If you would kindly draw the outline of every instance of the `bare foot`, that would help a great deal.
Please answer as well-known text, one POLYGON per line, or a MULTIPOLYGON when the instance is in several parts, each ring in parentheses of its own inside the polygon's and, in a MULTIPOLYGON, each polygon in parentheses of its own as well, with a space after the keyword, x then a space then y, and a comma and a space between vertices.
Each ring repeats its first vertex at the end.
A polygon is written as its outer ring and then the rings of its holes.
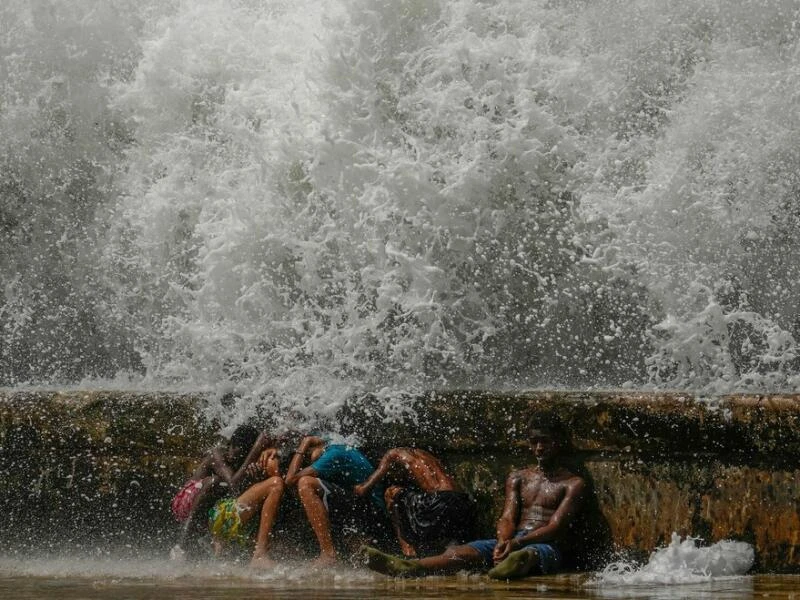
POLYGON ((337 561, 335 555, 322 554, 314 560, 311 564, 311 568, 324 568, 331 567, 335 565, 337 561))
POLYGON ((249 566, 255 569, 269 569, 274 567, 276 563, 265 555, 260 555, 258 556, 254 555, 251 560, 249 566))

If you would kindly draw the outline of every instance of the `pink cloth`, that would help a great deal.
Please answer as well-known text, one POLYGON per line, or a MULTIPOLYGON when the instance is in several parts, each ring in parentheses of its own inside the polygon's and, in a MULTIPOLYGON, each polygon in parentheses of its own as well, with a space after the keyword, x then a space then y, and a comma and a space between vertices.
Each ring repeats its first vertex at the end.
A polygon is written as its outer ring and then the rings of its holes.
POLYGON ((174 517, 180 522, 186 521, 189 517, 191 513, 191 509, 195 498, 202 488, 202 481, 198 480, 189 480, 180 489, 172 500, 171 506, 174 517))

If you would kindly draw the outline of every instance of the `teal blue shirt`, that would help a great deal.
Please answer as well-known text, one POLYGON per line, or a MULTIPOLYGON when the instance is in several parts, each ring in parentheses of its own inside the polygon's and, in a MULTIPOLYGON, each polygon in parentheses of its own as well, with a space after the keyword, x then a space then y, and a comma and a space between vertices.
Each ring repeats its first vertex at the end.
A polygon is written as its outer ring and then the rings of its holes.
MULTIPOLYGON (((320 478, 345 488, 349 491, 356 485, 366 480, 375 469, 367 458, 355 447, 343 444, 328 444, 322 454, 310 466, 320 478)), ((386 511, 383 495, 384 491, 382 484, 377 484, 370 492, 370 499, 375 506, 382 511, 386 511)))

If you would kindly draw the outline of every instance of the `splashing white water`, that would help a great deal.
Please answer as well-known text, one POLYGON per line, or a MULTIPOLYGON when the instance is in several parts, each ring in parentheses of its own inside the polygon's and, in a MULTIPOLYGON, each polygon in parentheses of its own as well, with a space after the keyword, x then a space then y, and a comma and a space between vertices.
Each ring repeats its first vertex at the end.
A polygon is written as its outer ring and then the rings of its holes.
POLYGON ((599 586, 647 584, 659 583, 666 584, 677 584, 700 583, 720 578, 745 575, 754 563, 754 550, 750 544, 737 541, 721 541, 708 546, 698 546, 698 539, 688 538, 681 540, 677 534, 673 533, 670 545, 655 551, 645 565, 638 566, 624 561, 614 562, 606 567, 594 577, 590 584, 599 586))
POLYGON ((391 412, 402 411, 401 394, 427 388, 569 386, 677 386, 708 393, 736 390, 796 390, 800 385, 798 340, 800 155, 797 150, 800 9, 793 0, 689 0, 682 2, 463 0, 220 1, 8 0, 0 5, 0 94, 0 385, 73 383, 86 379, 123 377, 142 385, 234 391, 251 401, 307 413, 330 413, 350 396, 377 392, 391 412))
POLYGON ((253 583, 277 581, 283 584, 308 584, 310 576, 321 586, 353 585, 374 580, 378 576, 370 571, 339 566, 324 572, 309 566, 307 562, 288 561, 276 564, 274 568, 261 572, 236 564, 229 564, 219 561, 192 563, 147 559, 116 558, 94 559, 76 557, 68 558, 40 558, 14 559, 0 556, 0 577, 32 577, 65 579, 76 578, 109 582, 130 581, 149 581, 153 584, 186 581, 214 586, 223 583, 249 582, 253 583))

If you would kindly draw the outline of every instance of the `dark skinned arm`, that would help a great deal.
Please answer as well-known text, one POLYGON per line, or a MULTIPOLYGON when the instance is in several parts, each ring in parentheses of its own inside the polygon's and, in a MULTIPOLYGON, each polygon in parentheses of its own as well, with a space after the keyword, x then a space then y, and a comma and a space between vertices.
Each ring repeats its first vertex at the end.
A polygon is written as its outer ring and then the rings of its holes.
POLYGON ((306 457, 311 451, 324 445, 324 440, 316 436, 305 436, 301 441, 290 462, 284 479, 285 483, 288 487, 294 486, 299 478, 305 476, 317 476, 316 471, 310 467, 301 468, 306 457))
POLYGON ((354 493, 358 496, 364 496, 380 481, 385 477, 392 465, 396 463, 401 458, 395 448, 387 452, 382 458, 376 470, 362 483, 354 486, 354 493))
POLYGON ((191 478, 197 480, 203 479, 203 478, 214 475, 213 465, 215 461, 213 451, 208 451, 202 460, 193 472, 191 478))
POLYGON ((546 524, 529 532, 522 536, 511 540, 512 551, 518 549, 526 545, 534 543, 550 542, 556 540, 563 534, 564 530, 580 508, 585 492, 585 482, 579 478, 574 482, 569 484, 565 494, 558 507, 546 524))
POLYGON ((519 486, 520 480, 518 472, 514 472, 506 479, 505 492, 505 499, 503 511, 500 518, 497 523, 496 529, 497 543, 493 552, 493 559, 496 563, 502 560, 511 552, 511 543, 516 529, 520 503, 519 492, 519 486))

